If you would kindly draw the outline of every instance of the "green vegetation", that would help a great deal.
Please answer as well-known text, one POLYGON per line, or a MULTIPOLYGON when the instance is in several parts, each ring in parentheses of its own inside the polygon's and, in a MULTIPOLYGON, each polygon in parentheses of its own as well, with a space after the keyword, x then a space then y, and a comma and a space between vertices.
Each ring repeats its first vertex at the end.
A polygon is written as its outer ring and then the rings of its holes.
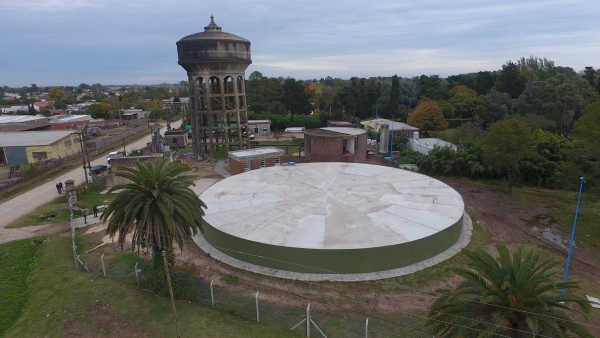
MULTIPOLYGON (((120 317, 138 329, 146 331, 150 336, 163 337, 173 336, 174 329, 172 313, 168 299, 160 297, 136 287, 98 276, 90 275, 74 268, 69 236, 48 238, 36 259, 37 264, 30 277, 28 285, 29 300, 22 305, 22 314, 10 331, 6 333, 5 337, 63 336, 66 323, 73 323, 80 336, 88 336, 98 334, 97 319, 88 312, 99 304, 102 310, 120 317)), ((240 317, 228 315, 188 301, 177 301, 178 316, 182 337, 189 337, 201 332, 204 337, 298 337, 295 333, 256 323, 240 317)), ((132 254, 124 255, 119 254, 120 258, 109 261, 109 268, 113 269, 118 264, 131 264, 132 254)), ((103 322, 102 334, 110 336, 111 330, 115 330, 112 322, 103 322)), ((0 271, 10 270, 13 266, 2 258, 0 271)), ((10 251, 9 246, 13 244, 0 245, 0 252, 10 251)), ((33 246, 27 241, 15 242, 33 246)))
POLYGON ((30 294, 28 288, 28 283, 31 275, 36 265, 38 255, 43 246, 41 241, 37 239, 28 239, 1 245, 0 246, 0 296, 0 332, 0 336, 10 329, 19 318, 27 304, 30 294))
MULTIPOLYGON (((70 221, 69 205, 66 198, 66 194, 64 193, 52 201, 39 207, 29 214, 23 216, 6 227, 11 228, 15 228, 47 224, 54 224, 70 221), (49 215, 54 213, 55 217, 50 217, 40 218, 40 215, 49 215)), ((104 187, 91 183, 86 186, 81 184, 78 188, 77 186, 78 198, 77 206, 81 208, 87 208, 92 210, 93 205, 106 205, 112 201, 116 195, 108 194, 100 194, 104 189, 104 187)), ((82 214, 74 213, 74 217, 81 217, 82 214)))
POLYGON ((108 222, 107 233, 113 236, 118 233, 118 243, 123 250, 127 234, 133 233, 132 248, 139 248, 151 247, 156 258, 161 251, 173 251, 173 241, 176 241, 180 249, 184 249, 182 244, 202 229, 202 219, 206 206, 193 191, 189 188, 195 180, 194 176, 182 174, 192 171, 190 167, 178 161, 168 163, 160 157, 155 163, 147 162, 136 162, 137 168, 124 168, 116 175, 130 181, 132 183, 116 185, 110 188, 108 192, 120 191, 100 217, 102 222, 108 222))
POLYGON ((572 291, 580 289, 577 282, 554 282, 554 276, 560 271, 557 267, 558 261, 547 259, 540 260, 540 253, 531 249, 523 254, 520 246, 512 255, 504 244, 497 242, 496 247, 500 257, 495 258, 483 250, 463 252, 468 258, 468 262, 462 267, 451 270, 465 279, 452 293, 441 296, 432 304, 426 325, 432 328, 435 334, 441 337, 474 336, 482 337, 499 335, 513 337, 524 334, 564 337, 594 337, 584 326, 573 321, 565 313, 583 314, 571 306, 575 304, 587 314, 591 308, 589 302, 584 296, 573 294, 572 291), (561 294, 557 290, 567 290, 569 293, 561 294))

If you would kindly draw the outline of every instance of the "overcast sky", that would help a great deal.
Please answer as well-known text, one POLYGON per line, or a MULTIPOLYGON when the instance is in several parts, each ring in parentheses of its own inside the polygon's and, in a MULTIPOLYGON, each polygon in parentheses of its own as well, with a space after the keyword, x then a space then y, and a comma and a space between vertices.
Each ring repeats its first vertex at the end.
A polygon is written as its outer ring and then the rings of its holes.
POLYGON ((365 1, 311 0, 282 1, 266 0, 159 0, 0 0, 0 85, 23 86, 35 83, 39 86, 93 84, 144 84, 173 83, 188 79, 185 72, 177 63, 176 42, 183 37, 204 30, 213 14, 216 22, 226 32, 239 35, 251 41, 252 61, 246 72, 260 71, 264 76, 309 79, 329 76, 342 78, 398 75, 404 77, 438 74, 444 77, 461 73, 500 69, 503 62, 533 55, 554 60, 556 65, 568 66, 579 72, 586 66, 600 67, 600 5, 599 1, 507 0, 498 1, 476 0, 365 1))

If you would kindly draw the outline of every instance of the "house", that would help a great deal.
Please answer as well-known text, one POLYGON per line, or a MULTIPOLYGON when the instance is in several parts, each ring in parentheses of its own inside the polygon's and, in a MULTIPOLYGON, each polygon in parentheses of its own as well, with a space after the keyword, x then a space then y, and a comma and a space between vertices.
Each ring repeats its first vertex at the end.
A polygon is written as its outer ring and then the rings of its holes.
POLYGON ((165 132, 164 135, 164 140, 167 145, 171 147, 175 145, 180 148, 184 148, 187 147, 188 143, 187 131, 184 129, 172 129, 170 130, 165 132))
POLYGON ((304 131, 305 159, 309 162, 340 162, 363 163, 366 161, 367 149, 367 131, 355 128, 333 127, 325 127, 327 128, 311 129, 304 131))
POLYGON ((267 135, 270 131, 271 130, 270 125, 270 120, 248 120, 248 125, 250 133, 258 136, 259 135, 267 135))
POLYGON ((37 163, 52 159, 62 158, 80 153, 79 136, 76 131, 21 131, 17 132, 0 132, 0 164, 20 164, 37 163))
POLYGON ((404 136, 408 138, 413 138, 414 132, 418 132, 420 129, 416 127, 400 122, 392 121, 388 119, 379 118, 360 122, 363 126, 365 130, 370 131, 380 132, 380 128, 381 124, 387 124, 389 127, 389 131, 394 133, 395 136, 404 136))
POLYGON ((234 175, 253 170, 280 165, 284 154, 284 150, 274 147, 270 147, 266 147, 247 149, 235 151, 231 151, 228 153, 230 166, 230 173, 234 175))

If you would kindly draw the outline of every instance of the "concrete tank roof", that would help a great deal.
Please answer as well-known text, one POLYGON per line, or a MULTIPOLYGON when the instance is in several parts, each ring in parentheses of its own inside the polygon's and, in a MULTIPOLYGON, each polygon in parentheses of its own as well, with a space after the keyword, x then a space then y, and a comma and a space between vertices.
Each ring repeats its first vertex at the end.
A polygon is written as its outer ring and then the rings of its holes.
POLYGON ((440 181, 418 173, 382 166, 353 163, 328 162, 298 164, 294 166, 278 166, 259 169, 230 177, 217 183, 206 190, 200 197, 207 205, 205 220, 213 227, 225 233, 251 241, 281 246, 314 249, 351 249, 389 246, 413 241, 432 235, 453 225, 463 216, 464 204, 460 195, 452 188, 440 181))

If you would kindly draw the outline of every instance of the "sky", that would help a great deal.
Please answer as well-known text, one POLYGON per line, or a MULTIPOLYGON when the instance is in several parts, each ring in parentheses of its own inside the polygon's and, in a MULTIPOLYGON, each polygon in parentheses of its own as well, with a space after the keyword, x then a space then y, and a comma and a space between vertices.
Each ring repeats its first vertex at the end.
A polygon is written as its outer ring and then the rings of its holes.
POLYGON ((82 83, 110 85, 175 83, 188 79, 185 70, 178 65, 176 42, 187 35, 204 31, 212 14, 223 31, 244 37, 251 42, 252 64, 246 69, 246 77, 256 70, 269 77, 293 77, 297 79, 318 79, 330 76, 339 78, 389 76, 408 77, 437 74, 443 77, 470 72, 499 70, 506 61, 530 56, 545 57, 559 66, 568 66, 579 72, 586 66, 600 67, 600 3, 596 0, 575 1, 533 0, 443 0, 372 0, 368 1, 310 0, 283 1, 267 0, 159 0, 0 0, 0 86, 76 86, 82 83))

